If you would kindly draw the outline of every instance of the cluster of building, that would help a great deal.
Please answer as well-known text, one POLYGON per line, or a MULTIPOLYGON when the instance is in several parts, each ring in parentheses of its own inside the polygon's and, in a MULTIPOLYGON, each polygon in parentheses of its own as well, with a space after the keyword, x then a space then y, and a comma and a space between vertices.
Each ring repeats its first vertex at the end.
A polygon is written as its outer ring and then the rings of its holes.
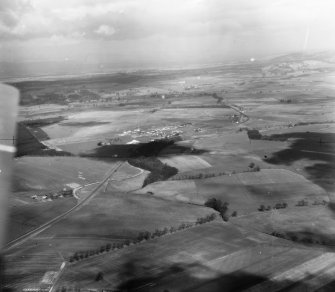
POLYGON ((160 128, 153 129, 147 130, 143 130, 139 128, 132 130, 125 131, 121 134, 118 135, 120 136, 129 136, 136 137, 147 136, 163 138, 171 138, 182 135, 183 131, 177 129, 184 127, 181 125, 177 125, 179 126, 168 126, 160 128))
POLYGON ((119 137, 116 137, 108 139, 108 143, 107 141, 105 142, 101 141, 96 144, 99 146, 113 145, 114 143, 121 142, 121 139, 119 137))
POLYGON ((80 185, 75 183, 68 183, 70 184, 66 184, 61 190, 58 190, 45 192, 42 191, 38 192, 31 196, 31 198, 37 201, 43 202, 50 201, 61 198, 74 196, 74 189, 75 189, 81 186, 80 185))

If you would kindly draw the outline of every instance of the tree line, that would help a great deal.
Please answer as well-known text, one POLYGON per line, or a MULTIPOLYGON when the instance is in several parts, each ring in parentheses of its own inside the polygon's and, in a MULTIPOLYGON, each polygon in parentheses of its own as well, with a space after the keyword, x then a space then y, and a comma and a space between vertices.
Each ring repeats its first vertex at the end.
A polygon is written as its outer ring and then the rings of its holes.
POLYGON ((216 219, 216 214, 212 213, 204 217, 197 218, 196 222, 192 223, 183 223, 176 227, 169 227, 171 228, 166 227, 162 229, 156 229, 154 232, 144 231, 139 232, 135 239, 128 239, 122 242, 116 243, 108 243, 99 247, 95 249, 75 252, 74 254, 69 257, 68 261, 71 263, 79 261, 97 255, 114 250, 118 250, 124 248, 128 246, 156 238, 179 231, 186 229, 212 221, 216 219))
MULTIPOLYGON (((198 179, 202 179, 216 177, 220 176, 236 174, 237 172, 235 171, 228 172, 224 171, 222 171, 218 172, 194 173, 183 173, 176 175, 178 176, 171 177, 170 181, 171 180, 185 180, 198 179)), ((238 172, 238 173, 254 172, 258 172, 262 169, 259 166, 252 162, 252 163, 249 164, 248 169, 238 172)))

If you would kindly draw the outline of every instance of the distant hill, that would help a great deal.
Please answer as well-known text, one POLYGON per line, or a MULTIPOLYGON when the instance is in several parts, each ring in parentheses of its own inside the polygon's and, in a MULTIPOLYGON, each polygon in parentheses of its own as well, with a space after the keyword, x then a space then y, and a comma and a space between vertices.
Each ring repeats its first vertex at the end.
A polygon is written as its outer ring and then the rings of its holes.
POLYGON ((276 76, 297 76, 314 73, 327 71, 331 70, 335 70, 335 52, 320 52, 316 53, 310 53, 306 54, 300 53, 295 53, 277 57, 270 60, 268 65, 266 65, 262 68, 262 72, 263 76, 267 77, 276 76))

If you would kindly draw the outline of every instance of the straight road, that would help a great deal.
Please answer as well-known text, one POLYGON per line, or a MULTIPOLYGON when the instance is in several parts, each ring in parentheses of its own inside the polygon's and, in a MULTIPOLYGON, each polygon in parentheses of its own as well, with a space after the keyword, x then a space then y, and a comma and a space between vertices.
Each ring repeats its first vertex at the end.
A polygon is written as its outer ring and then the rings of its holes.
POLYGON ((58 222, 68 215, 70 214, 79 208, 93 198, 102 187, 110 178, 122 165, 125 162, 121 162, 115 166, 110 170, 108 175, 99 183, 97 187, 92 190, 91 194, 81 201, 75 206, 70 209, 64 213, 52 219, 46 223, 27 233, 13 240, 5 245, 4 251, 7 251, 23 243, 28 239, 33 237, 52 226, 54 224, 58 222))

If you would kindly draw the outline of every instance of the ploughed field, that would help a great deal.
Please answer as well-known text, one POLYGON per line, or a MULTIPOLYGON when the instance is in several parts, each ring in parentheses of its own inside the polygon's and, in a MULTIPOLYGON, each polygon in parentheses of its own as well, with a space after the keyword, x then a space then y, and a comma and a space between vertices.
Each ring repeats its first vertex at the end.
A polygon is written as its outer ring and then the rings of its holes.
POLYGON ((260 64, 165 72, 106 76, 70 80, 32 81, 16 84, 22 89, 21 120, 30 120, 30 128, 21 128, 21 155, 14 162, 15 167, 10 222, 12 227, 8 238, 13 239, 57 216, 89 197, 102 180, 111 175, 92 197, 58 222, 5 252, 7 261, 5 287, 16 290, 40 286, 47 272, 59 272, 62 262, 67 263, 58 280, 46 286, 55 284, 56 290, 84 288, 129 291, 312 291, 323 288, 331 292, 335 274, 333 213, 335 164, 334 155, 334 122, 332 114, 334 89, 328 71, 312 71, 300 76, 282 76, 260 77, 269 73, 260 64), (155 175, 155 169, 146 170, 130 165, 132 159, 148 159, 153 157, 160 162, 176 169, 176 174, 143 186, 148 176, 155 175), (56 190, 69 183, 82 187, 76 191, 76 198, 63 198, 48 202, 34 202, 32 194, 56 190), (203 205, 207 200, 214 198, 229 205, 224 222, 217 211, 203 205), (172 140, 149 153, 152 140, 172 140), (252 139, 249 133, 258 130, 263 139, 252 139), (215 221, 200 221, 214 213, 215 221), (120 163, 117 171, 111 174, 110 170, 120 163))
MULTIPOLYGON (((334 261, 334 256, 326 263, 321 250, 300 249, 289 242, 241 229, 233 225, 216 221, 159 238, 134 245, 119 251, 109 253, 70 265, 62 277, 63 284, 69 287, 83 286, 89 288, 97 287, 102 288, 118 289, 128 291, 162 291, 166 289, 170 291, 221 291, 240 291, 268 280, 273 284, 277 284, 275 279, 270 279, 288 270, 299 271, 300 266, 310 262, 315 264, 307 266, 307 272, 311 272, 308 277, 316 277, 319 269, 334 261), (103 279, 97 283, 95 279, 99 271, 103 271, 103 279)), ((283 276, 283 287, 291 286, 291 282, 283 276)))

